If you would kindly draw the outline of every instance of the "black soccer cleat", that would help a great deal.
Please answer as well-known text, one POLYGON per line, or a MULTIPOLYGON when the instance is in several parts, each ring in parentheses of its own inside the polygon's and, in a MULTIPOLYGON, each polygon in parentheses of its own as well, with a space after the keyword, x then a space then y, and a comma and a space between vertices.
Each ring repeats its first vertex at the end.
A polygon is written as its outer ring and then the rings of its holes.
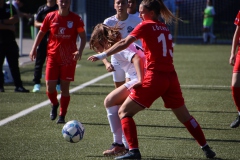
POLYGON ((0 87, 0 92, 5 92, 4 87, 0 87))
POLYGON ((135 150, 131 150, 124 155, 116 157, 115 160, 128 159, 138 159, 136 160, 141 159, 141 154, 139 150, 137 149, 133 149, 135 150))
POLYGON ((214 158, 216 155, 216 153, 212 151, 210 147, 208 145, 202 148, 202 149, 204 152, 207 158, 214 158))
POLYGON ((57 111, 59 106, 59 102, 58 104, 54 106, 52 104, 51 109, 52 107, 50 114, 50 118, 51 120, 55 120, 57 116, 57 111))
POLYGON ((65 120, 65 116, 59 116, 59 118, 57 122, 57 124, 65 124, 66 123, 65 120))
POLYGON ((25 87, 19 86, 21 87, 16 87, 15 90, 15 92, 28 93, 30 91, 24 88, 25 87))
POLYGON ((230 127, 233 128, 237 128, 240 124, 240 115, 238 116, 237 116, 236 120, 231 123, 230 127))

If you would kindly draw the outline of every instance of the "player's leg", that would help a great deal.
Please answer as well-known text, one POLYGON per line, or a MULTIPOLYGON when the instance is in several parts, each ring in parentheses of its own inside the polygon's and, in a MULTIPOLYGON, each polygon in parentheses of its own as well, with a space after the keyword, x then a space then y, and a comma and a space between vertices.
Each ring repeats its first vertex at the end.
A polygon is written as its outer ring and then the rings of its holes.
POLYGON ((184 103, 184 98, 183 98, 180 86, 176 72, 172 72, 169 76, 170 88, 169 86, 168 92, 165 93, 162 97, 164 101, 166 109, 167 108, 171 108, 173 112, 181 123, 186 127, 189 132, 195 139, 201 147, 203 150, 207 158, 213 158, 216 154, 211 150, 207 144, 205 137, 200 125, 198 123, 193 116, 191 116, 184 103))
POLYGON ((125 152, 125 149, 129 147, 122 143, 122 128, 120 120, 118 115, 118 111, 120 106, 124 101, 126 99, 130 92, 127 89, 125 85, 121 85, 123 86, 120 86, 114 90, 105 98, 104 103, 105 108, 106 106, 107 115, 110 126, 111 131, 113 134, 113 143, 109 149, 103 152, 103 155, 107 156, 119 154, 125 152))
POLYGON ((139 150, 137 134, 137 130, 136 125, 134 121, 133 116, 140 111, 144 109, 144 108, 130 98, 128 96, 127 98, 122 105, 119 110, 119 116, 121 120, 122 128, 123 131, 129 146, 129 152, 128 152, 124 155, 114 158, 116 159, 141 159, 141 155, 139 150))
POLYGON ((34 83, 33 92, 39 92, 40 90, 41 84, 42 72, 43 66, 45 62, 46 58, 46 53, 47 49, 46 48, 47 44, 42 41, 37 49, 37 53, 35 63, 34 73, 34 77, 33 81, 34 83))
POLYGON ((9 67, 14 81, 15 88, 15 92, 29 92, 29 90, 27 90, 23 87, 21 79, 20 71, 19 66, 19 51, 18 46, 16 42, 17 41, 12 41, 14 42, 9 43, 7 47, 7 51, 6 56, 9 67))
MULTIPOLYGON (((122 105, 119 110, 119 116, 121 120, 122 128, 123 131, 129 146, 129 152, 122 156, 116 157, 116 159, 140 159, 141 155, 138 146, 137 130, 136 127, 133 117, 135 114, 147 107, 149 108, 154 101, 158 98, 166 91, 167 87, 166 83, 160 83, 159 85, 159 80, 162 76, 158 74, 154 76, 154 71, 146 71, 144 80, 142 85, 135 89, 131 90, 131 93, 127 98, 122 105)), ((165 81, 161 80, 161 82, 165 81)))
POLYGON ((61 85, 61 92, 60 105, 60 109, 59 118, 57 122, 58 123, 65 123, 65 117, 67 113, 68 108, 70 100, 69 88, 70 86, 70 81, 63 80, 62 79, 60 83, 61 85))
MULTIPOLYGON (((74 79, 74 78, 76 66, 76 62, 69 65, 65 65, 60 67, 60 73, 57 78, 58 80, 60 77, 61 89, 60 107, 60 110, 59 117, 57 123, 65 123, 65 116, 66 116, 70 101, 70 94, 69 92, 70 82, 75 80, 74 79)), ((56 91, 56 87, 55 85, 55 89, 56 91)))
POLYGON ((4 87, 4 75, 2 71, 3 70, 3 66, 5 58, 5 53, 6 53, 4 49, 4 46, 1 42, 0 45, 0 54, 1 52, 0 57, 0 92, 5 92, 4 87))
POLYGON ((235 128, 239 126, 240 124, 240 51, 238 51, 238 53, 236 55, 235 64, 233 68, 232 81, 231 86, 232 84, 231 90, 232 88, 232 94, 233 100, 236 106, 238 112, 238 116, 237 116, 236 120, 233 121, 230 126, 232 127, 230 128, 235 128))
POLYGON ((200 125, 199 124, 194 117, 190 116, 190 115, 185 105, 182 106, 178 108, 172 110, 180 122, 184 124, 185 128, 186 127, 190 134, 191 134, 201 147, 205 154, 207 158, 211 158, 215 157, 216 154, 211 149, 208 145, 206 141, 205 137, 200 125))
POLYGON ((46 85, 46 93, 48 97, 51 102, 51 106, 50 117, 51 120, 55 120, 57 116, 57 112, 59 105, 59 103, 57 97, 57 93, 56 88, 57 80, 60 74, 59 67, 52 59, 48 58, 47 60, 46 67, 45 75, 46 85))

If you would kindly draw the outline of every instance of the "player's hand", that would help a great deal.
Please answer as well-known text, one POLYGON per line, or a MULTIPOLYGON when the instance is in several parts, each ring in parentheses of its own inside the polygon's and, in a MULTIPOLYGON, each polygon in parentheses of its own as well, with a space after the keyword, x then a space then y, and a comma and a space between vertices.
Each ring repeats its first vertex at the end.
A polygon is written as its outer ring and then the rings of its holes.
POLYGON ((236 58, 234 54, 231 54, 230 58, 229 59, 229 64, 233 66, 234 66, 236 58))
POLYGON ((82 55, 83 54, 78 51, 77 51, 73 53, 74 57, 73 56, 73 60, 78 61, 76 60, 81 60, 82 55))
POLYGON ((36 59, 37 52, 35 52, 37 51, 32 49, 30 52, 29 56, 32 61, 36 59))
POLYGON ((107 58, 107 54, 104 52, 102 53, 100 53, 89 57, 87 60, 89 60, 93 62, 97 61, 98 60, 102 60, 106 58, 107 58))
POLYGON ((87 61, 88 60, 94 62, 100 59, 98 59, 98 58, 93 55, 93 56, 88 57, 87 61))
POLYGON ((112 64, 110 63, 109 63, 104 66, 106 66, 106 70, 109 72, 115 71, 115 70, 112 64))

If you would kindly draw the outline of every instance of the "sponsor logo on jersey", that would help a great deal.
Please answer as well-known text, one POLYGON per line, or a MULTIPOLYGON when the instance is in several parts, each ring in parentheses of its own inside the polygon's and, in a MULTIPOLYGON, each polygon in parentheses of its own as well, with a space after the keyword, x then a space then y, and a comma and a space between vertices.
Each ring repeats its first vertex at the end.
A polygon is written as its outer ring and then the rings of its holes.
POLYGON ((71 21, 67 21, 67 24, 68 28, 72 28, 73 26, 73 22, 71 21))
POLYGON ((59 27, 58 35, 59 34, 64 34, 66 28, 62 27, 59 27))

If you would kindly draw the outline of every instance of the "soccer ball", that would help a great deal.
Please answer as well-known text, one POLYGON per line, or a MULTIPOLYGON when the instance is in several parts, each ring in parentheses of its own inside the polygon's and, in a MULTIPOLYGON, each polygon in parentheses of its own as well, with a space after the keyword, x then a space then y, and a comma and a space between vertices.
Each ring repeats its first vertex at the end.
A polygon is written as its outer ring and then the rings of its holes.
POLYGON ((83 137, 84 133, 84 128, 82 124, 78 121, 77 120, 73 120, 68 122, 63 126, 62 133, 62 134, 65 140, 72 143, 76 143, 80 141, 83 137))

